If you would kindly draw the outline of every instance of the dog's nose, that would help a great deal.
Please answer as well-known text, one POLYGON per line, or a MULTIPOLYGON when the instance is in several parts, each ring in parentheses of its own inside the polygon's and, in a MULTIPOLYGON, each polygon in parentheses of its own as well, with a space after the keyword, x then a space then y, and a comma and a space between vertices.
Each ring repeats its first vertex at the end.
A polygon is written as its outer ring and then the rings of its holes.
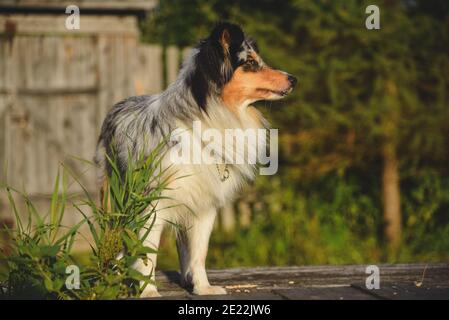
POLYGON ((297 78, 291 75, 288 75, 288 80, 290 83, 292 88, 293 87, 297 84, 297 78))

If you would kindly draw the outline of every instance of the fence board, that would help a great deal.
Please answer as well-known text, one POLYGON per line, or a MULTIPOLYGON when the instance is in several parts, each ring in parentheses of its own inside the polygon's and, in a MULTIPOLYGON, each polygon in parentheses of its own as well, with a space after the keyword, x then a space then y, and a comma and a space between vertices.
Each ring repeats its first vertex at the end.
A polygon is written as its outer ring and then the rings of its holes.
MULTIPOLYGON (((70 164, 74 171, 80 174, 84 171, 82 163, 71 158, 72 155, 89 160, 92 160, 96 140, 95 131, 95 96, 89 95, 77 95, 73 96, 39 97, 32 96, 20 98, 20 106, 16 105, 14 109, 16 113, 12 114, 9 130, 10 148, 6 152, 8 168, 8 183, 17 188, 26 187, 26 191, 32 195, 39 195, 51 193, 55 176, 60 162, 64 162, 70 164), (35 105, 40 106, 37 111, 35 105)), ((82 180, 89 188, 94 189, 95 177, 93 172, 82 180)), ((78 187, 72 191, 81 191, 78 187)))
POLYGON ((0 15, 0 33, 5 33, 7 23, 14 26, 17 33, 21 34, 44 35, 57 35, 61 36, 86 35, 98 34, 121 35, 138 36, 138 31, 136 18, 132 16, 114 16, 92 15, 83 15, 81 12, 80 19, 80 29, 68 30, 66 27, 66 20, 69 15, 65 14, 56 15, 42 14, 38 15, 28 14, 8 14, 0 15))
POLYGON ((166 56, 167 80, 167 84, 173 83, 176 80, 179 68, 180 63, 179 59, 180 55, 178 47, 170 46, 166 49, 166 56))
MULTIPOLYGON (((131 95, 154 94, 163 90, 165 72, 168 84, 176 80, 181 60, 191 53, 190 47, 181 50, 172 46, 167 48, 165 67, 162 61, 163 49, 159 46, 139 43, 137 26, 135 17, 100 16, 92 15, 82 17, 81 30, 69 31, 65 29, 65 16, 43 15, 0 14, 0 180, 20 189, 24 188, 44 209, 48 202, 48 196, 51 192, 59 163, 64 162, 76 173, 91 192, 97 192, 96 174, 94 169, 75 159, 71 156, 92 160, 102 122, 107 112, 114 104, 131 95), (14 24, 13 33, 5 34, 5 23, 14 24)), ((243 217, 238 220, 232 204, 222 210, 222 227, 232 232, 238 222, 244 225, 250 224, 251 206, 240 202, 237 211, 243 211, 243 217)), ((69 191, 76 194, 82 190, 74 184, 69 191)), ((5 207, 0 202, 0 215, 5 216, 5 207)), ((65 222, 70 225, 73 221, 69 219, 65 222)))
POLYGON ((162 48, 157 45, 151 45, 141 44, 138 48, 138 60, 137 67, 135 71, 135 91, 137 95, 148 94, 154 94, 163 90, 163 83, 162 52, 162 48))

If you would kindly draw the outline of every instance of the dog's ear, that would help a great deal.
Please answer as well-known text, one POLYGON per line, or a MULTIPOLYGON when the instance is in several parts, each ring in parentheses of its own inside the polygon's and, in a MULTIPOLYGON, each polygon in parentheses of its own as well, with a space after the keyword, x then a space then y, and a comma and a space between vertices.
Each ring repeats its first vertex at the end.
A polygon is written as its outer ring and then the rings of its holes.
POLYGON ((234 24, 223 22, 216 25, 208 38, 201 41, 198 47, 198 52, 195 57, 195 67, 193 71, 187 79, 187 84, 190 86, 192 94, 199 107, 207 113, 206 108, 207 98, 210 94, 212 89, 211 85, 215 85, 219 89, 230 80, 232 76, 233 68, 236 58, 236 52, 240 49, 244 39, 244 34, 240 27, 234 24))
POLYGON ((238 48, 243 43, 244 39, 244 34, 242 30, 238 25, 226 22, 222 22, 217 24, 211 34, 210 38, 220 44, 224 51, 224 52, 229 53, 232 48, 238 48))

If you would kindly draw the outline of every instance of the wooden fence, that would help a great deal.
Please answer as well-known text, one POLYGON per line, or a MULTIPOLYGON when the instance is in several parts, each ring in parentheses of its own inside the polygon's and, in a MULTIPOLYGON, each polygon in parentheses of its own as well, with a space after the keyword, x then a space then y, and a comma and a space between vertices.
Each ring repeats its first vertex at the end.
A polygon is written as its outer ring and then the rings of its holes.
MULTIPOLYGON (((69 165, 89 190, 95 192, 97 188, 95 169, 76 158, 92 160, 101 124, 108 109, 115 103, 128 96, 155 93, 164 89, 164 74, 167 84, 175 80, 181 60, 187 51, 180 52, 175 46, 167 48, 164 60, 161 46, 140 43, 136 20, 130 17, 96 16, 84 17, 82 31, 69 32, 60 26, 64 23, 58 17, 41 15, 37 16, 15 14, 7 17, 0 16, 0 180, 16 188, 26 191, 42 210, 46 209, 60 162, 69 165)), ((232 230, 236 224, 235 208, 239 207, 243 214, 240 220, 245 226, 250 218, 249 208, 244 203, 224 208, 222 215, 222 226, 227 230, 232 230)), ((4 197, 0 202, 0 219, 10 220, 10 214, 4 197)), ((65 224, 76 223, 80 217, 74 212, 68 214, 65 224)), ((75 183, 69 190, 73 193, 81 192, 75 183)))

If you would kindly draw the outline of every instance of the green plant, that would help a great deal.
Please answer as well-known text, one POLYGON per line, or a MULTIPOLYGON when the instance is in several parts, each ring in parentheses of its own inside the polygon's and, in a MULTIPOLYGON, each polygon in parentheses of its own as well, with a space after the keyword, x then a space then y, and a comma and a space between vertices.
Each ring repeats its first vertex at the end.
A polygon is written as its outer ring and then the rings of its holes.
POLYGON ((144 247, 143 242, 151 229, 156 212, 155 205, 162 197, 162 192, 167 186, 167 181, 172 177, 161 166, 163 151, 163 142, 149 156, 139 155, 136 160, 130 156, 125 173, 119 170, 115 157, 107 159, 111 169, 103 190, 103 202, 99 204, 68 167, 63 167, 62 188, 60 188, 60 175, 57 175, 49 212, 44 218, 35 208, 31 200, 25 194, 7 187, 6 190, 17 221, 17 228, 9 231, 12 240, 10 254, 1 258, 7 264, 7 271, 3 281, 1 295, 5 298, 107 299, 137 297, 150 281, 150 277, 143 275, 132 267, 138 258, 146 259, 148 253, 155 252, 152 248, 144 247), (84 200, 71 202, 82 216, 81 222, 68 229, 62 226, 63 217, 68 199, 67 194, 68 176, 72 177, 83 189, 84 200), (80 226, 86 223, 90 232, 91 262, 87 265, 79 265, 72 256, 73 243, 80 226), (67 278, 66 269, 70 265, 76 265, 80 271, 80 289, 69 290, 65 284, 67 278), (12 192, 19 194, 26 204, 27 225, 25 227, 20 215, 12 192))
POLYGON ((69 294, 65 291, 65 270, 67 265, 73 264, 70 255, 77 231, 83 221, 68 229, 64 228, 61 224, 64 215, 67 199, 67 174, 62 174, 62 191, 59 187, 60 177, 59 172, 57 175, 49 211, 46 215, 41 215, 36 209, 29 197, 24 193, 9 187, 6 188, 11 208, 15 216, 17 228, 13 230, 8 229, 12 242, 8 243, 10 254, 0 256, 6 265, 5 282, 1 288, 0 297, 9 298, 68 298, 69 294), (26 223, 19 213, 15 196, 19 196, 25 205, 27 218, 26 223))
POLYGON ((93 240, 91 247, 93 253, 91 266, 82 272, 82 282, 78 298, 89 299, 105 299, 135 297, 151 282, 150 277, 143 275, 132 267, 138 258, 146 261, 148 253, 155 252, 154 249, 144 246, 143 242, 148 235, 154 222, 156 212, 155 205, 162 197, 162 191, 167 188, 167 182, 172 175, 164 175, 168 170, 161 167, 162 153, 162 142, 149 156, 139 155, 135 161, 128 161, 127 167, 124 173, 119 170, 116 159, 107 157, 111 169, 104 193, 102 206, 99 208, 95 200, 91 198, 88 191, 84 189, 86 200, 80 205, 74 204, 88 224, 93 240), (93 213, 92 218, 87 216, 81 205, 86 205, 93 213))

